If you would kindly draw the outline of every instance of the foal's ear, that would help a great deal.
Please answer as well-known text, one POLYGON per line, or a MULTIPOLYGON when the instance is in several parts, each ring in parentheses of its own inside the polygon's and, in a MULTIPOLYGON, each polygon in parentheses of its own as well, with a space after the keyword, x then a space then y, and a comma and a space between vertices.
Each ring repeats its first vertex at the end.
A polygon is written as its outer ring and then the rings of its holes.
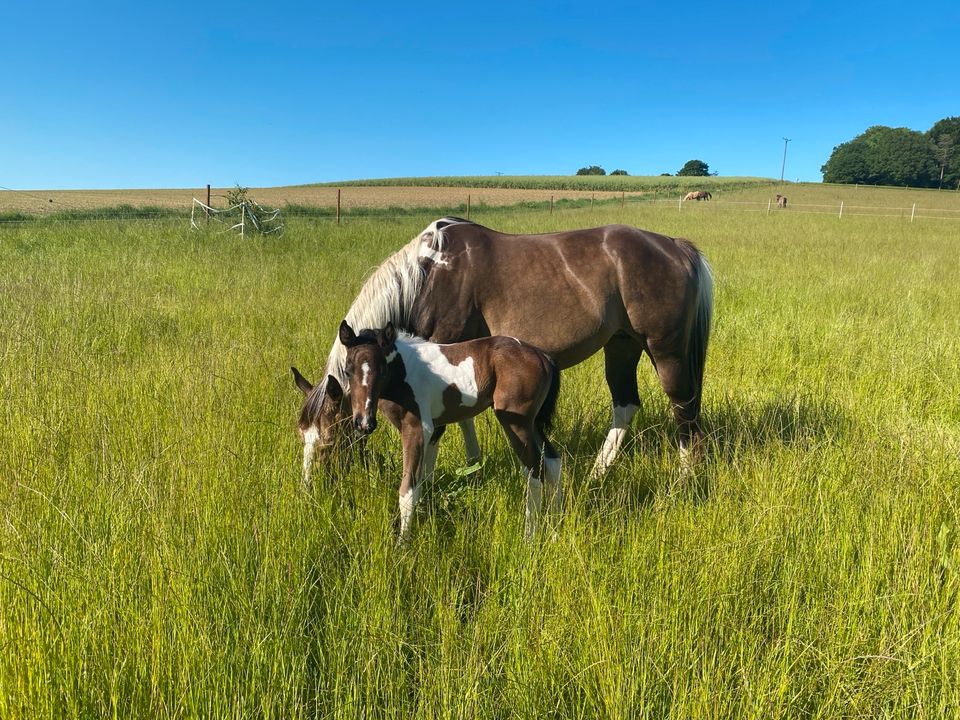
POLYGON ((307 379, 300 373, 296 367, 291 367, 291 370, 294 376, 296 386, 306 395, 312 391, 313 387, 307 379))
POLYGON ((397 333, 395 328, 392 322, 388 322, 383 331, 384 346, 388 346, 394 343, 397 337, 397 333))
POLYGON ((327 379, 326 392, 327 396, 331 398, 334 401, 339 402, 343 396, 343 390, 338 380, 333 375, 328 375, 327 379))
POLYGON ((340 323, 339 334, 340 342, 346 347, 351 347, 356 341, 357 337, 353 329, 349 325, 345 319, 340 323))

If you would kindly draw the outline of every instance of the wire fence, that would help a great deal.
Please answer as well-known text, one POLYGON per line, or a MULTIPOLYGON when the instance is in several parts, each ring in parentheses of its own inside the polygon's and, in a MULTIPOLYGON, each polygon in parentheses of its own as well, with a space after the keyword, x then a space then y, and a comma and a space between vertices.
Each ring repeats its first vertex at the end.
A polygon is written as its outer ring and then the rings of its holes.
MULTIPOLYGON (((831 215, 841 219, 851 217, 872 217, 894 219, 907 222, 928 221, 960 221, 960 209, 925 207, 913 202, 909 207, 851 204, 846 199, 830 203, 790 203, 784 208, 778 207, 775 200, 726 200, 721 197, 703 201, 685 201, 679 196, 670 197, 620 193, 619 197, 601 196, 551 199, 521 200, 513 204, 500 205, 474 204, 470 194, 465 194, 461 203, 442 206, 392 206, 388 207, 354 206, 343 209, 338 205, 288 204, 282 207, 283 218, 333 222, 337 225, 353 221, 400 220, 428 216, 456 215, 470 218, 471 212, 543 211, 551 214, 588 208, 621 210, 647 207, 674 208, 681 213, 704 213, 735 212, 768 215, 831 215)), ((122 205, 106 208, 64 207, 62 201, 57 209, 30 213, 0 208, 0 226, 31 224, 41 222, 84 222, 160 220, 182 220, 190 225, 193 206, 148 206, 122 205)), ((12 191, 41 199, 41 194, 22 191, 12 191)))

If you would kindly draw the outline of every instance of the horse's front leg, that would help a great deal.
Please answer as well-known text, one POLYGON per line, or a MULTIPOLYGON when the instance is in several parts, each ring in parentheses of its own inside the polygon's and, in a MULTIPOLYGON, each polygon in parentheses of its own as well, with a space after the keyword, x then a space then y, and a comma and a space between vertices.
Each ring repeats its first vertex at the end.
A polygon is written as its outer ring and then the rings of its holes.
POLYGON ((458 423, 464 439, 465 446, 466 464, 469 466, 475 465, 481 461, 482 457, 481 451, 475 426, 474 417, 458 423))
POLYGON ((427 424, 421 424, 419 420, 410 415, 403 420, 401 430, 403 454, 403 472, 399 492, 400 526, 399 539, 402 544, 409 541, 413 515, 421 495, 422 486, 420 481, 423 467, 425 439, 433 436, 433 428, 427 424))

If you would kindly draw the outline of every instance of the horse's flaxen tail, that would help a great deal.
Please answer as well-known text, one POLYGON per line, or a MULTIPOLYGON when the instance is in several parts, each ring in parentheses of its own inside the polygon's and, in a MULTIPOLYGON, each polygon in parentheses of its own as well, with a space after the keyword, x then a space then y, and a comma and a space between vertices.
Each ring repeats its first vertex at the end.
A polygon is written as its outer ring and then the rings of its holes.
POLYGON ((549 364, 550 373, 551 375, 549 388, 546 396, 535 418, 535 426, 542 432, 550 430, 557 404, 560 388, 560 370, 555 360, 548 354, 544 353, 545 358, 549 364))

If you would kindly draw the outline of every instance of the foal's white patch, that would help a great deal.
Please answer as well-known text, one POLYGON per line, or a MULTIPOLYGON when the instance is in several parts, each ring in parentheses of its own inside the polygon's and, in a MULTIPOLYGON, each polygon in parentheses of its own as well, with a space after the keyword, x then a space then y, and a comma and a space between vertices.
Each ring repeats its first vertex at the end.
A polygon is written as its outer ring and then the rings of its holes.
POLYGON ((461 394, 461 407, 474 407, 478 400, 478 387, 473 358, 468 357, 456 365, 452 364, 442 351, 443 346, 408 336, 398 339, 396 345, 398 351, 403 359, 406 372, 405 382, 411 387, 418 404, 430 419, 438 419, 444 412, 443 393, 446 388, 455 384, 461 394))
POLYGON ((365 362, 361 364, 362 374, 361 385, 364 387, 368 387, 368 377, 370 369, 369 363, 365 362))
POLYGON ((449 265, 449 261, 445 260, 442 253, 426 245, 421 245, 418 256, 422 258, 427 258, 439 265, 444 266, 449 265))

